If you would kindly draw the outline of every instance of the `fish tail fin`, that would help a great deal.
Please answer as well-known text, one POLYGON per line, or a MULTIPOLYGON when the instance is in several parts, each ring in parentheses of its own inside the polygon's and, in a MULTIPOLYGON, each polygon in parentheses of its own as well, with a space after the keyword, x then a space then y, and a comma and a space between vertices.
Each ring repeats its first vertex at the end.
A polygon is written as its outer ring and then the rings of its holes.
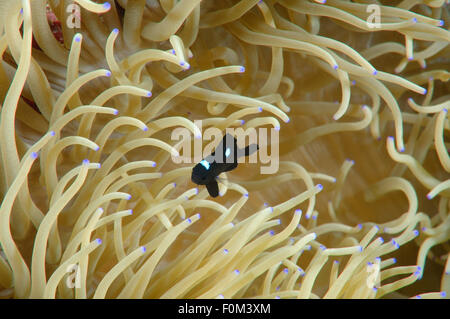
POLYGON ((252 144, 247 146, 246 146, 244 150, 244 152, 245 156, 249 156, 250 155, 256 151, 259 150, 259 145, 257 144, 252 144))

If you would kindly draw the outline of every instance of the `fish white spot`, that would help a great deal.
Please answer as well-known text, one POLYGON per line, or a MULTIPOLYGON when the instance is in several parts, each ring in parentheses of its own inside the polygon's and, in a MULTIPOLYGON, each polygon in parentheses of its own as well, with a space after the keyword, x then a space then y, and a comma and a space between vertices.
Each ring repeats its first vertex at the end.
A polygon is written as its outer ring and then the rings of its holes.
POLYGON ((200 164, 205 167, 206 170, 209 170, 210 166, 210 163, 208 161, 204 160, 200 161, 200 164))

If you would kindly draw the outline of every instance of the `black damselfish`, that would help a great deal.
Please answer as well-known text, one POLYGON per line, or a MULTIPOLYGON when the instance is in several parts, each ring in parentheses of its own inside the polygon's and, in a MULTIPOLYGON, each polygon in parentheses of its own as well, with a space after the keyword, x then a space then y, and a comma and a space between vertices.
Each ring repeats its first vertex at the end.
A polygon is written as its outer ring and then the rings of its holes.
POLYGON ((191 179, 193 182, 199 185, 206 185, 208 191, 211 197, 217 197, 219 194, 219 190, 216 178, 223 172, 227 172, 236 168, 238 164, 238 158, 244 155, 247 156, 260 148, 257 144, 252 144, 242 149, 238 148, 236 138, 227 133, 222 140, 213 153, 202 160, 193 168, 191 179))

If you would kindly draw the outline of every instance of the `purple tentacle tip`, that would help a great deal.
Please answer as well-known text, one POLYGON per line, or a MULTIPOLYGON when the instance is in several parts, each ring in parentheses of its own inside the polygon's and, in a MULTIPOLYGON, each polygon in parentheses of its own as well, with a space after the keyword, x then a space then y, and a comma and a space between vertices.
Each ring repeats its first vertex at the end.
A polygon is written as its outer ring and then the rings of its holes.
POLYGON ((224 249, 223 251, 226 255, 227 253, 228 255, 229 251, 228 249, 224 249))
POLYGON ((428 92, 427 89, 424 88, 423 91, 422 95, 423 94, 424 95, 428 92))
POLYGON ((336 71, 338 69, 338 65, 334 65, 333 67, 336 71))
POLYGON ((187 220, 188 223, 191 223, 192 221, 189 217, 187 220))
POLYGON ((250 195, 247 193, 246 193, 242 196, 247 197, 250 195))
POLYGON ((318 190, 322 190, 323 188, 324 187, 320 184, 317 184, 316 187, 318 190))
POLYGON ((443 26, 444 24, 444 20, 440 20, 438 24, 438 26, 443 26))
POLYGON ((285 121, 285 123, 289 123, 290 122, 290 118, 287 118, 285 121))
POLYGON ((418 230, 414 230, 413 232, 415 236, 418 236, 419 235, 419 231, 418 230))
POLYGON ((102 243, 102 240, 99 238, 97 238, 96 241, 99 245, 100 244, 102 243))
POLYGON ((417 22, 417 18, 415 17, 411 19, 413 20, 412 21, 415 23, 417 22))
POLYGON ((280 126, 276 126, 273 128, 277 131, 281 130, 280 129, 280 126))
POLYGON ((274 235, 274 231, 272 230, 270 230, 269 233, 272 237, 274 235))
POLYGON ((112 76, 111 75, 111 71, 106 71, 105 75, 108 77, 112 76))
POLYGON ((51 136, 55 136, 55 131, 51 131, 49 132, 51 136))
POLYGON ((146 97, 151 97, 152 96, 152 92, 148 91, 146 94, 146 97))
POLYGON ((239 71, 242 73, 245 72, 245 67, 241 66, 243 67, 240 67, 239 71))
POLYGON ((75 39, 76 42, 80 42, 81 40, 81 36, 80 35, 76 35, 74 39, 75 39))
POLYGON ((141 249, 144 254, 146 251, 146 247, 144 246, 142 246, 141 249))
POLYGON ((148 131, 148 127, 146 126, 145 126, 141 129, 144 131, 148 131))
POLYGON ((82 161, 83 165, 86 165, 90 163, 91 162, 87 159, 85 159, 82 161))
POLYGON ((258 111, 261 112, 263 111, 262 107, 258 107, 258 111))
POLYGON ((235 269, 234 272, 236 274, 240 274, 240 271, 237 269, 235 269))
POLYGON ((103 7, 105 10, 109 10, 111 8, 111 4, 109 2, 105 2, 104 4, 103 2, 103 7))
POLYGON ((38 153, 34 152, 33 151, 30 155, 30 156, 32 159, 36 159, 38 157, 38 153))
POLYGON ((118 33, 119 31, 119 29, 117 28, 115 28, 111 31, 114 33, 118 33))
POLYGON ((447 292, 444 291, 440 292, 441 297, 444 297, 442 298, 446 297, 446 293, 447 292))

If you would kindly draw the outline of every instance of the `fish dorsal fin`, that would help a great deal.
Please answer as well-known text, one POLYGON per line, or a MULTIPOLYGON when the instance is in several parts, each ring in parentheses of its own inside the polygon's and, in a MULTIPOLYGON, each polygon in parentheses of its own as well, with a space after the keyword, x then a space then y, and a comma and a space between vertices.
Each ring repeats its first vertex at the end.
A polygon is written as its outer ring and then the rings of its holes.
POLYGON ((219 144, 211 155, 213 156, 216 163, 223 163, 234 162, 234 160, 237 148, 237 141, 235 137, 228 133, 226 133, 219 144))

